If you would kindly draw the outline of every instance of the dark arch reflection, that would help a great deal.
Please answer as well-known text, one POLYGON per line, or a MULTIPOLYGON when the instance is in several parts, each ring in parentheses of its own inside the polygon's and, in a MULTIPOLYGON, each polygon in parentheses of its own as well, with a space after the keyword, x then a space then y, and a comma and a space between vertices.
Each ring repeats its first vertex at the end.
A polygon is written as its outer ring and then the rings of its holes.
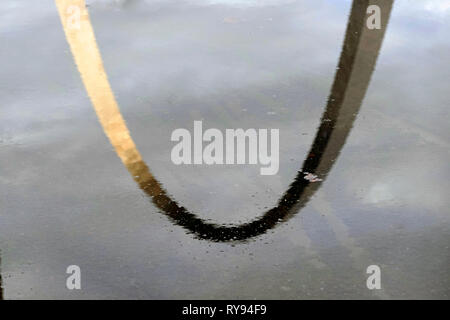
MULTIPOLYGON (((82 20, 81 30, 71 30, 66 24, 67 0, 55 0, 58 7, 66 35, 83 82, 90 97, 100 122, 105 132, 120 158, 141 189, 151 198, 153 203, 174 223, 184 228, 199 238, 217 242, 242 241, 260 235, 291 217, 301 209, 320 186, 321 182, 312 183, 304 178, 303 172, 313 173, 325 179, 338 156, 352 127, 368 86, 380 49, 391 11, 393 0, 357 0, 353 1, 341 54, 330 95, 312 146, 297 176, 276 206, 251 222, 234 226, 223 226, 208 222, 191 213, 171 198, 152 174, 135 146, 119 110, 106 76, 89 19, 82 20), (382 28, 370 30, 366 27, 366 10, 370 4, 377 4, 381 9, 382 28)), ((71 3, 77 2, 85 8, 84 0, 71 0, 71 3)))
POLYGON ((3 300, 4 299, 3 288, 2 277, 1 262, 1 250, 0 252, 0 300, 3 300))

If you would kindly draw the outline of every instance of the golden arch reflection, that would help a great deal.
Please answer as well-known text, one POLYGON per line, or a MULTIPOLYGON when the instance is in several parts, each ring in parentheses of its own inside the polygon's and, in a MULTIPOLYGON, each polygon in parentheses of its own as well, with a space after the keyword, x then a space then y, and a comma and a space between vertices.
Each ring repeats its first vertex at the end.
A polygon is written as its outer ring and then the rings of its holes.
POLYGON ((176 224, 182 226, 197 237, 214 241, 241 241, 264 233, 279 223, 287 220, 301 209, 320 186, 321 182, 311 183, 303 178, 302 172, 310 172, 325 178, 339 154, 353 125, 366 91, 377 59, 389 18, 393 0, 354 0, 352 6, 338 67, 324 113, 313 143, 300 171, 288 189, 283 195, 276 206, 251 222, 234 226, 223 226, 206 222, 172 200, 150 171, 137 149, 119 109, 107 77, 84 0, 55 0, 67 40, 83 82, 104 131, 122 162, 142 190, 151 198, 153 203, 176 224), (366 26, 366 9, 371 3, 381 7, 382 29, 369 30, 366 26), (77 6, 81 11, 81 23, 75 27, 70 24, 70 6, 77 6))

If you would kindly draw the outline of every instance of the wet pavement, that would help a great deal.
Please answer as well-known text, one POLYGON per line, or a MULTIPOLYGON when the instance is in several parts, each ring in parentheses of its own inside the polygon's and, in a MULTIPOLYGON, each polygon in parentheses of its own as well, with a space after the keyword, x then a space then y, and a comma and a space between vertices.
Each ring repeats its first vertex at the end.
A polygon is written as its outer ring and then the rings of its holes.
POLYGON ((63 29, 55 1, 6 1, 0 4, 1 68, 0 84, 0 238, 2 293, 5 299, 151 298, 156 299, 270 299, 367 298, 371 299, 428 298, 448 299, 450 295, 450 167, 450 131, 448 83, 450 78, 450 4, 446 1, 394 1, 381 1, 383 30, 368 30, 364 25, 366 0, 352 6, 352 1, 205 1, 87 1, 90 20, 97 41, 86 31, 78 39, 63 29), (280 162, 278 174, 264 177, 254 165, 176 166, 170 159, 172 130, 192 127, 195 120, 202 120, 206 128, 280 128, 280 162), (82 290, 69 291, 66 287, 66 267, 75 264, 82 268, 82 290), (369 290, 366 286, 368 265, 380 265, 382 290, 369 290), (102 60, 108 79, 101 79, 96 58, 102 60), (314 172, 322 181, 305 180, 306 172, 314 172), (96 57, 95 44, 102 55, 96 57))

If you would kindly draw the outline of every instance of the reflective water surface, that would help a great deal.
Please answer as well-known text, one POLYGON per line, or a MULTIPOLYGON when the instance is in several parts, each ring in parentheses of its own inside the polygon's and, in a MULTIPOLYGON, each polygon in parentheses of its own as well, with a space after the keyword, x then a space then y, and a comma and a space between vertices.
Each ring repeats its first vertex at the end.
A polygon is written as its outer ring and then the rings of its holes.
MULTIPOLYGON (((450 6, 447 1, 395 1, 381 1, 384 28, 380 31, 364 29, 366 0, 354 5, 349 1, 121 1, 87 1, 90 19, 108 78, 121 112, 124 128, 112 132, 102 119, 102 104, 96 104, 95 97, 105 97, 105 86, 87 76, 98 71, 84 70, 68 34, 63 30, 55 2, 4 1, 1 5, 0 33, 5 45, 0 51, 2 60, 0 126, 1 195, 0 240, 3 298, 287 298, 449 298, 449 161, 450 155, 448 103, 450 6), (276 176, 261 176, 256 166, 175 166, 170 160, 170 133, 177 128, 191 128, 195 119, 212 128, 280 128, 280 170, 276 176), (82 291, 68 291, 65 286, 67 265, 78 264, 82 271, 82 291), (366 268, 374 263, 382 269, 382 290, 369 291, 366 287, 366 268), (304 179, 304 172, 314 172, 324 181, 311 183, 304 179), (123 133, 128 131, 131 140, 124 140, 123 133)), ((81 54, 92 47, 82 40, 81 54)), ((94 63, 91 55, 83 62, 94 63)))

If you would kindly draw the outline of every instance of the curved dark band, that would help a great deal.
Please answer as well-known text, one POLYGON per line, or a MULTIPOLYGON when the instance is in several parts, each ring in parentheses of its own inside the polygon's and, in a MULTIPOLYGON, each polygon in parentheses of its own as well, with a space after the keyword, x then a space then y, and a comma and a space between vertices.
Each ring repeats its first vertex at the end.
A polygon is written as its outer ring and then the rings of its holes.
MULTIPOLYGON (((389 17, 393 0, 354 0, 352 6, 340 59, 326 108, 322 116, 321 123, 311 147, 301 169, 295 179, 279 201, 277 206, 267 211, 260 217, 248 223, 235 226, 223 226, 206 222, 179 205, 170 197, 151 173, 149 169, 136 150, 129 152, 117 142, 113 143, 115 133, 106 132, 118 154, 141 189, 151 198, 153 203, 176 224, 184 228, 197 237, 201 239, 224 242, 231 241, 242 241, 262 234, 279 223, 288 219, 306 204, 309 199, 320 186, 320 182, 311 183, 304 178, 304 172, 313 173, 325 179, 333 164, 340 152, 352 127, 368 86, 375 65, 389 17), (370 30, 366 26, 366 13, 367 7, 372 4, 376 4, 381 8, 382 28, 370 30), (119 153, 118 148, 123 149, 119 153)), ((109 124, 102 118, 101 111, 96 109, 98 115, 106 133, 105 126, 120 126, 120 122, 109 124)), ((100 101, 96 101, 95 93, 89 91, 88 80, 81 73, 94 105, 100 101)), ((83 53, 75 56, 80 69, 81 58, 86 58, 87 54, 83 53)), ((130 137, 124 143, 133 144, 130 149, 135 148, 130 137)), ((72 52, 75 50, 71 42, 72 52)))

